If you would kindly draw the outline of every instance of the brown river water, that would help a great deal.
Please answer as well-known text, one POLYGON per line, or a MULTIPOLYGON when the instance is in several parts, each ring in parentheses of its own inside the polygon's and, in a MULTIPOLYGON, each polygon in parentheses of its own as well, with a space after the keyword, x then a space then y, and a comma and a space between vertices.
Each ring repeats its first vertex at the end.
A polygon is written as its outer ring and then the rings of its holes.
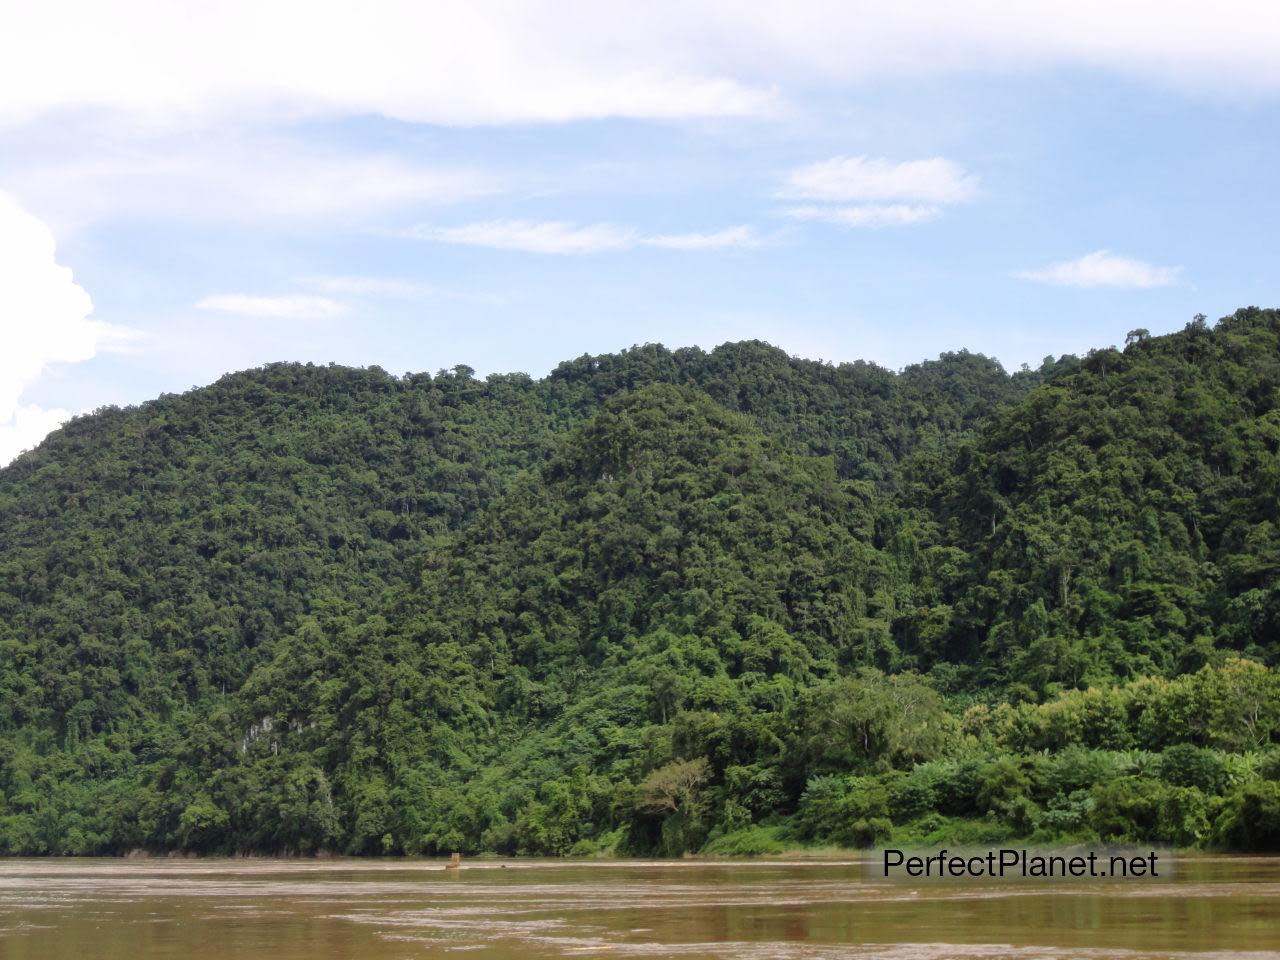
POLYGON ((871 880, 858 862, 730 861, 470 861, 459 871, 445 871, 441 862, 406 860, 0 860, 0 957, 4 960, 134 960, 140 958, 319 960, 354 958, 385 960, 445 956, 531 960, 566 957, 733 958, 764 960, 871 958, 902 960, 991 957, 1027 960, 1110 957, 1203 960, 1280 960, 1280 858, 1222 858, 1183 860, 1170 881, 982 882, 891 882, 871 880))

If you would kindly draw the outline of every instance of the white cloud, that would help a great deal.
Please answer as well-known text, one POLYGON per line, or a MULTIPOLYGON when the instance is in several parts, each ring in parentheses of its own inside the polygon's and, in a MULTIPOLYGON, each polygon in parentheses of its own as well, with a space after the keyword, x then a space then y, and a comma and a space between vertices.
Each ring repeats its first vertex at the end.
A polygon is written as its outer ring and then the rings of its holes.
POLYGON ((807 206, 788 208, 782 212, 785 216, 798 220, 823 222, 850 227, 874 227, 912 225, 933 220, 942 214, 938 206, 903 204, 864 204, 849 206, 807 206))
POLYGON ((896 163, 878 158, 837 156, 828 160, 808 165, 790 172, 781 191, 782 196, 801 199, 837 202, 860 201, 880 202, 891 201, 911 201, 935 204, 953 204, 971 200, 976 191, 976 178, 949 160, 940 157, 896 163))
MULTIPOLYGON (((552 123, 610 117, 662 120, 708 117, 758 117, 787 113, 791 100, 821 102, 859 85, 908 77, 978 72, 1006 76, 1062 68, 1119 73, 1194 92, 1280 95, 1280 23, 1271 0, 1223 0, 1214 4, 1152 0, 985 0, 980 4, 806 0, 786 4, 659 0, 626 6, 577 0, 483 0, 442 6, 410 0, 373 0, 358 7, 322 0, 231 0, 198 6, 153 0, 43 0, 5 18, 0 35, 0 131, 15 126, 20 143, 0 142, 0 172, 9 188, 37 208, 59 234, 108 215, 293 223, 308 217, 360 217, 495 192, 501 186, 480 173, 387 153, 359 157, 259 134, 289 128, 300 141, 320 129, 337 139, 351 132, 311 122, 374 115, 412 122, 454 125, 552 123), (32 150, 35 129, 52 140, 32 150)), ((818 164, 795 186, 813 191, 799 200, 894 202, 885 196, 836 196, 886 182, 867 158, 833 158, 825 182, 818 164), (852 184, 836 176, 835 161, 863 164, 852 184)), ((965 192, 965 178, 949 184, 941 159, 902 164, 923 179, 933 163, 943 193, 965 192)), ((953 202, 914 196, 916 205, 953 202)))
POLYGON ((607 223, 579 226, 558 221, 496 220, 451 227, 419 227, 410 232, 412 236, 444 243, 551 254, 588 254, 628 248, 635 245, 637 238, 635 231, 607 223))
POLYGON ((749 226, 741 225, 713 232, 645 235, 633 228, 607 223, 578 225, 557 221, 496 220, 451 227, 418 226, 409 231, 411 237, 444 243, 548 254, 592 254, 647 246, 680 250, 704 250, 759 246, 760 241, 749 226))
POLYGON ((6 463, 23 449, 33 445, 69 414, 61 410, 49 410, 19 402, 25 391, 36 382, 50 364, 80 362, 93 358, 100 350, 117 348, 134 335, 131 331, 90 318, 94 306, 87 292, 74 281, 71 270, 57 262, 54 236, 45 223, 24 209, 12 196, 0 190, 0 465, 6 463))
POLYGON ((480 304, 503 305, 509 302, 509 297, 486 290, 479 293, 463 290, 450 289, 408 278, 379 276, 341 275, 320 275, 300 277, 297 282, 306 287, 336 296, 417 302, 441 300, 462 301, 480 304))
POLYGON ((712 232, 659 235, 644 238, 642 242, 646 245, 662 248, 681 250, 702 250, 758 247, 763 243, 751 227, 746 225, 740 225, 712 232))
POLYGON ((927 222, 940 217, 944 206, 967 202, 976 195, 978 179, 953 162, 941 157, 898 162, 878 158, 838 156, 795 169, 786 178, 778 196, 817 202, 782 210, 783 215, 798 220, 822 222, 848 227, 902 226, 927 222))
POLYGON ((10 158, 2 173, 12 189, 44 212, 61 232, 78 228, 90 221, 117 216, 245 223, 296 223, 324 218, 360 218, 422 205, 443 205, 498 193, 503 186, 490 175, 464 167, 427 164, 384 153, 344 152, 278 136, 222 130, 214 134, 159 134, 151 131, 83 129, 72 124, 48 134, 38 150, 27 150, 20 159, 10 158))
POLYGON ((256 318, 293 320, 322 319, 338 316, 347 311, 344 304, 328 297, 302 294, 271 296, 240 294, 220 294, 206 297, 195 304, 198 309, 221 312, 256 318))
MULTIPOLYGON (((232 162, 205 167, 206 179, 217 186, 220 193, 239 198, 246 204, 284 216, 315 215, 394 208, 409 203, 450 203, 495 192, 496 186, 482 174, 462 169, 438 169, 408 163, 392 155, 323 155, 312 149, 290 147, 265 155, 240 156, 232 162)), ((191 175, 191 165, 182 160, 174 169, 174 175, 185 177, 191 175)))
POLYGON ((1085 288, 1106 287, 1115 288, 1148 289, 1176 285, 1180 280, 1181 267, 1158 266, 1139 260, 1113 254, 1104 248, 1074 260, 1059 262, 1040 269, 1025 271, 1016 274, 1022 279, 1054 285, 1085 288))
POLYGON ((300 283, 329 294, 352 296, 364 296, 389 299, 412 301, 432 299, 447 294, 434 286, 413 280, 393 277, 348 276, 313 276, 300 278, 300 283))
POLYGON ((1159 0, 986 0, 982 3, 797 0, 785 4, 695 0, 658 0, 624 6, 587 0, 474 0, 465 4, 427 4, 412 0, 372 0, 359 6, 319 0, 232 0, 202 5, 150 0, 44 0, 7 15, 0 48, 0 118, 19 120, 60 108, 92 106, 126 110, 157 123, 268 114, 285 117, 379 114, 407 121, 453 124, 552 122, 609 117, 660 119, 764 114, 779 109, 782 90, 859 83, 880 77, 1040 71, 1059 67, 1105 70, 1187 91, 1280 92, 1280 23, 1271 0, 1218 0, 1214 3, 1159 0))
POLYGON ((25 118, 56 107, 89 105, 124 109, 153 119, 269 112, 280 116, 380 114, 405 121, 459 124, 561 121, 604 117, 669 118, 759 114, 774 107, 774 93, 679 54, 658 56, 664 26, 639 10, 607 10, 588 3, 511 4, 500 0, 444 5, 405 0, 373 0, 359 7, 325 2, 232 0, 202 7, 151 0, 124 2, 107 11, 93 2, 55 2, 29 6, 0 40, 0 116, 25 118))
POLYGON ((71 412, 63 409, 47 409, 34 405, 18 405, 9 421, 0 421, 0 467, 5 466, 21 453, 34 448, 49 434, 71 418, 71 412))

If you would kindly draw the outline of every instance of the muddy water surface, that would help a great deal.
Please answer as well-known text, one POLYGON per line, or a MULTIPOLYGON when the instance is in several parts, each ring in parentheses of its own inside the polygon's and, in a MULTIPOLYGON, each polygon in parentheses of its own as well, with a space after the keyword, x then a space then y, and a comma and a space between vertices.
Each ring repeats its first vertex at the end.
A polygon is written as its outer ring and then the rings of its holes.
POLYGON ((445 871, 439 862, 338 860, 0 860, 0 956, 6 960, 135 960, 141 958, 320 960, 339 958, 398 960, 449 955, 508 960, 590 956, 710 958, 886 958, 896 960, 993 957, 1026 960, 1111 957, 1201 960, 1280 960, 1280 859, 1212 858, 1180 863, 1174 881, 904 884, 870 880, 857 862, 470 862, 460 871, 445 871))

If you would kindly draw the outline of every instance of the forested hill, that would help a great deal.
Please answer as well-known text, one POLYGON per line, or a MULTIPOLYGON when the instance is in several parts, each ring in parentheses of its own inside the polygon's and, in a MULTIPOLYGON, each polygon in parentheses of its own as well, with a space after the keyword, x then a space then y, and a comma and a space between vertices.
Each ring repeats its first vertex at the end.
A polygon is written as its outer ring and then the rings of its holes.
POLYGON ((909 549, 942 552, 962 573, 942 584, 942 603, 929 607, 928 622, 902 628, 903 636, 920 644, 921 667, 940 660, 981 665, 984 680, 1016 680, 1038 693, 1053 685, 1074 687, 1134 674, 1172 675, 1197 669, 1228 648, 1269 664, 1280 649, 1280 317, 1275 311, 1244 310, 1211 328, 1199 318, 1177 335, 1154 338, 1134 330, 1124 351, 1101 349, 997 414, 976 440, 964 441, 951 457, 916 456, 911 463, 913 498, 924 530, 909 549))
POLYGON ((1128 343, 1011 375, 981 356, 957 352, 894 374, 872 365, 801 361, 758 342, 673 351, 654 346, 564 363, 544 380, 455 369, 432 376, 282 364, 228 376, 208 388, 77 419, 0 473, 0 852, 85 853, 150 850, 565 853, 772 849, 781 844, 910 838, 1099 837, 1255 848, 1280 844, 1280 683, 1272 666, 1280 650, 1280 313, 1251 309, 1162 338, 1134 330, 1128 343))
POLYGON ((712 351, 639 348, 617 356, 581 358, 538 383, 523 374, 474 379, 469 368, 396 378, 379 371, 280 364, 223 378, 214 385, 124 410, 110 409, 77 419, 0 473, 0 611, 10 673, 2 707, 14 725, 49 727, 73 739, 122 717, 150 716, 238 687, 303 613, 341 603, 362 616, 374 611, 382 591, 416 576, 416 557, 467 524, 519 472, 545 462, 563 431, 595 412, 609 397, 648 383, 682 383, 716 398, 804 452, 832 455, 842 475, 893 484, 900 459, 921 443, 960 434, 993 406, 1024 391, 1034 377, 1010 378, 991 360, 962 352, 894 374, 869 364, 828 365, 795 359, 762 344, 743 342, 712 351))

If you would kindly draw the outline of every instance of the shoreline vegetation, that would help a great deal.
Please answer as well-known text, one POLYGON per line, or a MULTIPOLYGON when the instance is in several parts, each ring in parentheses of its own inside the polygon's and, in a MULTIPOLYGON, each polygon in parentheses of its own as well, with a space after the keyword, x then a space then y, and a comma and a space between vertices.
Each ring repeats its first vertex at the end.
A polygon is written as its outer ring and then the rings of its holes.
POLYGON ((281 363, 232 375, 192 392, 77 418, 0 472, 0 856, 262 851, 402 856, 787 855, 798 849, 984 845, 1144 844, 1246 852, 1280 851, 1280 312, 1247 307, 1213 325, 1200 316, 1168 337, 1132 330, 1125 343, 1008 374, 992 360, 962 351, 901 370, 800 360, 758 342, 671 351, 656 345, 567 362, 543 380, 456 368, 433 375, 281 363))
MULTIPOLYGON (((739 862, 816 864, 879 862, 886 848, 790 845, 784 841, 782 849, 768 852, 736 852, 686 851, 675 857, 599 852, 577 855, 533 855, 484 852, 462 857, 459 868, 517 863, 542 864, 668 864, 677 862, 708 865, 739 862)), ((35 860, 97 859, 131 861, 189 861, 204 862, 273 861, 326 863, 348 861, 443 868, 451 863, 449 854, 358 855, 334 850, 321 850, 306 852, 265 852, 203 853, 183 850, 153 851, 138 849, 122 853, 84 856, 33 855, 0 857, 0 863, 9 860, 35 860)), ((1272 852, 1247 852, 1199 847, 1160 846, 1159 856, 1198 862, 1251 860, 1275 861, 1280 855, 1272 852)), ((1150 852, 1151 844, 1123 843, 1075 843, 1026 847, 1024 838, 1013 838, 1004 848, 1024 844, 1017 849, 1033 849, 1035 853, 1059 855, 1093 851, 1128 853, 1135 851, 1150 852)), ((905 847, 909 851, 948 849, 962 856, 971 851, 1000 851, 1001 845, 949 847, 942 845, 905 847)))

